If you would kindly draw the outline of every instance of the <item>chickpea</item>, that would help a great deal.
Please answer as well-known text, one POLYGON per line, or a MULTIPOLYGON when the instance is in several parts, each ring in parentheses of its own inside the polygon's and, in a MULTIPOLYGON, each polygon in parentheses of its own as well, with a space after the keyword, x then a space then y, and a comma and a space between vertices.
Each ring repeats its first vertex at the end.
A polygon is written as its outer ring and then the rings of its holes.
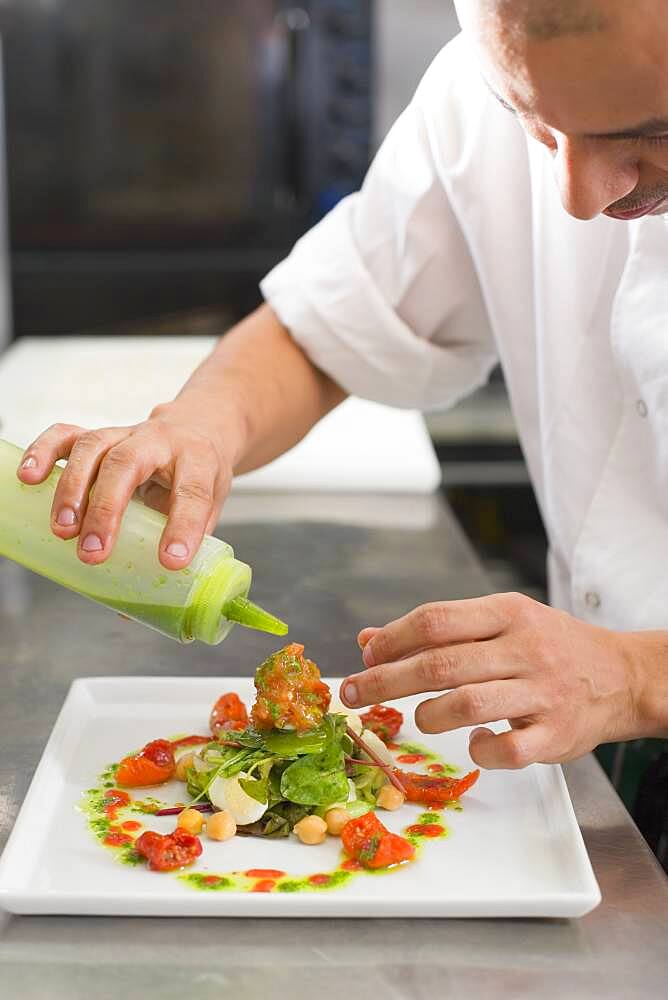
POLYGON ((294 831, 301 842, 307 845, 316 845, 324 842, 326 838, 328 829, 327 824, 321 817, 314 815, 309 815, 300 820, 294 827, 294 831))
POLYGON ((177 822, 177 827, 185 830, 189 833, 196 835, 201 831, 204 822, 202 815, 198 810, 190 808, 186 808, 178 815, 177 822))
POLYGON ((235 837, 237 830, 237 825, 231 813, 227 810, 222 810, 212 814, 208 819, 206 825, 206 833, 209 839, 220 841, 225 841, 235 837))
POLYGON ((194 752, 189 752, 180 757, 177 761, 174 776, 178 780, 184 782, 187 780, 186 770, 193 766, 194 752))
POLYGON ((381 788, 377 801, 378 806, 389 811, 393 811, 402 807, 405 801, 405 796, 396 788, 392 785, 388 783, 381 788))
POLYGON ((328 833, 333 836, 340 836, 342 829, 352 819, 346 809, 340 808, 334 808, 327 811, 325 818, 328 833))

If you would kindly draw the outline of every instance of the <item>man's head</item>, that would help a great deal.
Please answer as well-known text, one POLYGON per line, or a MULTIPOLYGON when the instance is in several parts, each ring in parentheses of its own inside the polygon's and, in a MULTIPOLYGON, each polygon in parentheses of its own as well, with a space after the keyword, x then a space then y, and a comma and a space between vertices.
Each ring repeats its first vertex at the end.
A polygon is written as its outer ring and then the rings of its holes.
POLYGON ((564 208, 576 218, 589 219, 602 212, 625 220, 641 214, 668 213, 668 17, 664 0, 455 0, 462 26, 475 45, 484 78, 493 92, 519 119, 526 131, 552 152, 564 208))

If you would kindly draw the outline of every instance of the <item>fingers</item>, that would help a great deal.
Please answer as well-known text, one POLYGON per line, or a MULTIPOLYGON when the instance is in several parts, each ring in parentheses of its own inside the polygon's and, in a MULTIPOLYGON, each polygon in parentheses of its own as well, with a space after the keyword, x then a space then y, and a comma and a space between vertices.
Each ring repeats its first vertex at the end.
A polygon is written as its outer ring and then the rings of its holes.
POLYGON ((358 646, 363 650, 372 637, 380 631, 380 628, 376 627, 367 627, 359 632, 357 639, 358 646))
POLYGON ((17 474, 20 480, 29 485, 35 485, 44 481, 52 470, 57 461, 68 456, 76 440, 84 431, 81 427, 65 424, 55 424, 42 434, 25 450, 17 474))
POLYGON ((470 734, 469 753, 475 763, 482 767, 492 769, 520 769, 532 763, 545 760, 549 737, 546 727, 537 722, 526 727, 497 734, 485 728, 476 729, 470 734))
POLYGON ((342 698, 349 707, 360 707, 424 692, 445 690, 463 685, 511 677, 514 665, 511 651, 505 648, 501 639, 492 641, 465 643, 433 649, 427 649, 397 662, 371 668, 344 682, 342 686, 342 698))
POLYGON ((79 534, 78 556, 83 562, 94 565, 104 562, 110 554, 116 541, 122 518, 129 502, 138 486, 146 481, 157 470, 170 462, 170 448, 159 437, 143 438, 140 434, 130 434, 125 430, 122 440, 109 449, 99 464, 94 489, 90 496, 79 534))
POLYGON ((508 719, 518 719, 540 714, 548 709, 537 685, 531 685, 525 680, 511 679, 466 685, 439 697, 426 700, 419 705, 415 713, 416 724, 423 733, 436 733, 449 731, 465 726, 473 726, 508 719))
POLYGON ((492 638, 505 630, 509 618, 504 609, 503 600, 498 594, 490 597, 422 605, 403 617, 390 623, 367 638, 363 651, 363 660, 366 667, 393 662, 422 649, 453 643, 459 643, 492 638))
POLYGON ((54 495, 51 513, 51 528, 54 534, 63 539, 69 539, 77 536, 80 532, 89 501, 89 494, 97 476, 100 465, 108 451, 129 434, 127 428, 112 428, 96 431, 84 431, 78 428, 76 439, 70 442, 68 463, 61 476, 54 495))
POLYGON ((168 522, 162 536, 159 549, 160 562, 168 569, 179 569, 188 564, 198 549, 207 530, 217 505, 215 495, 217 466, 205 450, 197 452, 191 451, 177 458, 174 483, 170 498, 168 522))
POLYGON ((138 490, 138 496, 144 504, 152 509, 165 515, 168 515, 170 507, 170 488, 164 486, 152 480, 142 485, 138 490))

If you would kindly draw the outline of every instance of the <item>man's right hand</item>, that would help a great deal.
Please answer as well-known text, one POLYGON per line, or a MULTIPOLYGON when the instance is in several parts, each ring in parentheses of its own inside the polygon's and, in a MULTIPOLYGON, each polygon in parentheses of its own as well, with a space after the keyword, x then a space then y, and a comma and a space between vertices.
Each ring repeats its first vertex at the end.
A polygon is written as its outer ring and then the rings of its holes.
POLYGON ((18 474, 25 485, 42 483, 59 459, 69 459, 56 490, 51 516, 51 531, 61 539, 79 538, 78 555, 85 564, 103 563, 113 549, 127 504, 137 489, 145 503, 169 517, 159 545, 159 560, 166 569, 179 570, 191 563, 205 533, 213 531, 234 475, 262 466, 295 445, 317 421, 345 398, 345 391, 312 364, 268 305, 264 305, 226 334, 172 402, 156 407, 146 421, 135 426, 88 431, 71 425, 56 424, 40 435, 24 453, 18 474))
POLYGON ((25 452, 17 475, 27 485, 40 484, 49 474, 58 459, 68 459, 55 493, 51 514, 51 531, 62 539, 79 538, 78 554, 83 563, 94 564, 104 562, 113 549, 128 502, 137 490, 147 505, 169 516, 160 542, 158 559, 167 569, 178 570, 189 564, 200 545, 204 534, 212 531, 231 484, 234 458, 210 435, 195 426, 178 401, 156 408, 148 420, 135 426, 92 430, 64 424, 55 424, 38 437, 25 452))

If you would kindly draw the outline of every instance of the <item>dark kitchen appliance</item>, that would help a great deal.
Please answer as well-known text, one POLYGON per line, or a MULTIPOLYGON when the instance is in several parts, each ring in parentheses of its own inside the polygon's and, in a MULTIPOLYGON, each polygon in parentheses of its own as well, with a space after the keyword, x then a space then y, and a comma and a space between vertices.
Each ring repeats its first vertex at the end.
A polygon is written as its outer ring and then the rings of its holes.
POLYGON ((58 333, 89 329, 177 310, 220 304, 241 315, 258 300, 257 281, 311 223, 361 183, 369 160, 371 123, 371 0, 196 0, 6 0, 0 7, 0 27, 5 55, 10 222, 15 333, 58 333))

